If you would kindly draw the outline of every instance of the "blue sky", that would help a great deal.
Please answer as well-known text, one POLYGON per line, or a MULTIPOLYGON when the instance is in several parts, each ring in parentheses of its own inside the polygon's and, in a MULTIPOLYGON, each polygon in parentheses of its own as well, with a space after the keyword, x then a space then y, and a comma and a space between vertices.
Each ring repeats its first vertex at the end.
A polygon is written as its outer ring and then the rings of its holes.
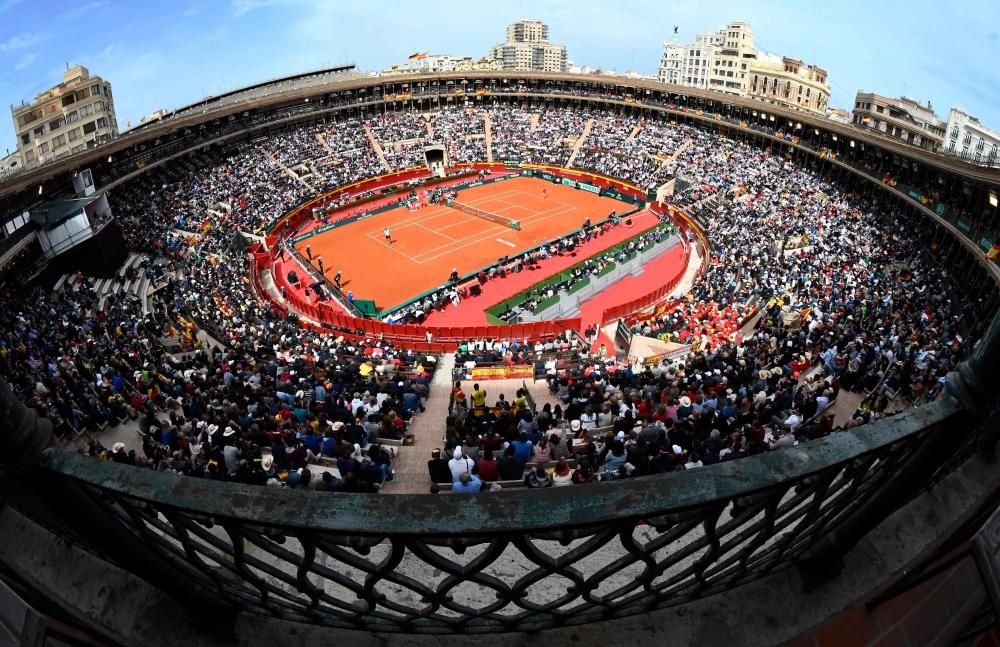
MULTIPOLYGON (((381 69, 417 51, 480 56, 503 37, 505 24, 520 17, 540 18, 549 24, 551 40, 565 44, 575 64, 655 73, 663 40, 679 25, 681 42, 735 19, 751 23, 758 48, 818 63, 829 71, 833 106, 850 108, 857 89, 930 100, 943 119, 951 105, 961 105, 994 129, 1000 129, 1000 2, 896 1, 778 2, 610 0, 514 0, 504 3, 440 0, 429 2, 314 0, 181 0, 174 2, 110 0, 0 0, 0 96, 6 106, 33 99, 36 93, 59 82, 67 63, 84 65, 113 83, 120 128, 157 109, 177 107, 211 94, 282 75, 350 62, 362 69, 381 69)), ((0 155, 14 147, 13 127, 8 112, 0 117, 0 155)))

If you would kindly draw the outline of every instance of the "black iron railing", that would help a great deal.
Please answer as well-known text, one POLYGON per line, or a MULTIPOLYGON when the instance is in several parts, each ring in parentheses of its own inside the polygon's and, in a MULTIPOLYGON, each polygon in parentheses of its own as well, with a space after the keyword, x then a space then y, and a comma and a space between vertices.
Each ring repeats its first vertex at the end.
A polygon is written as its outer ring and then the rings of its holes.
POLYGON ((223 607, 308 623, 380 631, 459 633, 539 629, 627 616, 716 594, 797 564, 807 569, 834 561, 875 524, 914 495, 944 463, 956 440, 985 437, 992 419, 975 414, 950 393, 938 401, 875 424, 757 457, 679 473, 590 486, 472 495, 366 496, 294 491, 215 482, 138 469, 59 450, 46 450, 46 467, 35 475, 47 485, 15 487, 36 513, 40 506, 62 506, 55 516, 86 537, 103 553, 125 554, 129 567, 167 589, 193 591, 223 607))

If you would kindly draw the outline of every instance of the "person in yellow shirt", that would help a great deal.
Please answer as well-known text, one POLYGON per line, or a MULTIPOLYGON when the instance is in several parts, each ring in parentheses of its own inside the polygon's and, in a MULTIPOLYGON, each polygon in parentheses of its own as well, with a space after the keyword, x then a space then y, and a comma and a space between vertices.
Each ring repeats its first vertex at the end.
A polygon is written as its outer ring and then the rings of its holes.
POLYGON ((361 364, 359 371, 361 376, 366 378, 370 375, 373 370, 372 362, 365 362, 361 364))
POLYGON ((473 384, 473 390, 471 394, 472 406, 477 409, 485 407, 486 397, 487 397, 485 389, 481 389, 478 383, 473 384))

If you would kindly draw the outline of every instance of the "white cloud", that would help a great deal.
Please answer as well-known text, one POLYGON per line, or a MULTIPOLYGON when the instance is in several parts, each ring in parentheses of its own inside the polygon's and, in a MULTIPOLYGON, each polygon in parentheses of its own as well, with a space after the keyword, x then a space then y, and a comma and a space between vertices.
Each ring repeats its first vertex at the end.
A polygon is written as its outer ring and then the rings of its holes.
POLYGON ((96 0, 73 7, 59 16, 61 20, 70 20, 81 17, 88 13, 105 6, 106 6, 110 3, 106 0, 96 0))
POLYGON ((13 36, 4 42, 0 42, 0 52, 8 52, 32 47, 40 43, 43 39, 42 35, 37 33, 24 33, 13 36))
POLYGON ((19 61, 14 65, 15 70, 19 71, 27 67, 33 63, 37 58, 37 53, 28 53, 23 55, 19 61))
POLYGON ((296 0, 232 0, 231 5, 234 15, 241 16, 245 14, 259 9, 286 4, 290 4, 296 0))

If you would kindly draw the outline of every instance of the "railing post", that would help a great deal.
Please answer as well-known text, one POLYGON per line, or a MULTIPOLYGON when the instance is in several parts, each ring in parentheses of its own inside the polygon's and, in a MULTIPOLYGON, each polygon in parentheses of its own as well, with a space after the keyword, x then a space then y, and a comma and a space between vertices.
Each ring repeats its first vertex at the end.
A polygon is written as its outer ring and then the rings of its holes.
MULTIPOLYGON (((809 590, 838 575, 843 566, 842 558, 862 538, 894 512, 914 493, 923 487, 927 479, 949 454, 949 448, 954 446, 956 434, 973 432, 982 425, 996 405, 998 388, 1000 384, 1000 314, 997 314, 971 357, 948 376, 948 387, 943 397, 956 399, 962 407, 958 414, 940 423, 930 431, 899 471, 869 500, 799 558, 797 564, 809 590)), ((998 424, 984 430, 983 451, 992 456, 998 437, 998 424)))
POLYGON ((956 371, 949 374, 947 388, 965 407, 984 413, 997 402, 1000 389, 1000 312, 993 319, 988 330, 976 347, 971 357, 960 365, 956 371))
POLYGON ((52 442, 52 424, 49 420, 39 417, 35 410, 26 406, 14 395, 5 379, 0 376, 0 441, 6 449, 0 457, 0 462, 6 469, 15 474, 23 471, 36 464, 41 456, 43 451, 52 442))

